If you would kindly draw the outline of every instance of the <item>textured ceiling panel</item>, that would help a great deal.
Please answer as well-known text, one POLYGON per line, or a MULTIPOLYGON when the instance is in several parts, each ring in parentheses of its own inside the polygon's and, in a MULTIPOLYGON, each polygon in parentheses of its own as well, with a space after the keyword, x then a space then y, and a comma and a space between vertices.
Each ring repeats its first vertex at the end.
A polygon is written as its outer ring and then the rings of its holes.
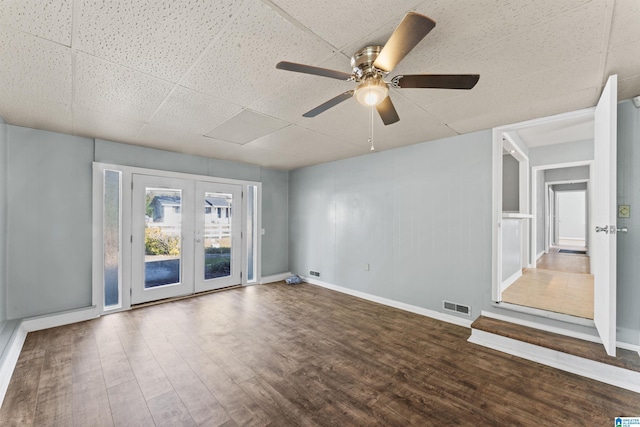
POLYGON ((244 110, 217 127, 208 132, 205 136, 214 138, 238 144, 244 144, 274 132, 287 126, 290 123, 248 110, 244 110))
POLYGON ((78 106, 132 120, 147 121, 158 108, 169 93, 172 88, 173 84, 110 62, 105 61, 85 54, 78 53, 76 60, 76 77, 75 102, 78 106))
POLYGON ((640 94, 640 2, 636 0, 458 0, 413 0, 360 2, 289 0, 154 1, 136 0, 0 0, 0 113, 8 123, 285 169, 368 153, 369 111, 351 98, 312 119, 301 115, 338 94, 354 88, 353 83, 275 69, 277 62, 288 61, 350 72, 349 57, 366 45, 383 45, 406 13, 413 10, 435 19, 436 26, 389 75, 425 73, 480 73, 480 81, 472 91, 404 89, 390 92, 401 121, 384 127, 376 114, 374 124, 374 146, 382 150, 594 106, 609 73, 619 74, 618 95, 621 100, 640 94), (202 136, 218 128, 217 136, 248 144, 241 145, 202 136))
POLYGON ((465 119, 449 123, 449 126, 460 133, 467 133, 482 130, 489 129, 493 127, 520 122, 534 118, 539 118, 581 109, 595 105, 600 95, 600 88, 589 88, 577 92, 573 92, 569 95, 533 101, 526 104, 526 108, 510 108, 506 107, 500 110, 492 109, 483 114, 479 114, 465 119))
POLYGON ((152 124, 161 125, 178 129, 182 129, 186 132, 198 134, 205 134, 242 110, 240 106, 220 100, 212 96, 201 93, 179 86, 177 86, 149 121, 152 124))
POLYGON ((81 136, 96 137, 103 139, 115 140, 121 142, 135 142, 140 131, 144 127, 144 122, 132 120, 83 108, 77 107, 74 110, 74 116, 73 125, 74 133, 81 136))
MULTIPOLYGON (((339 94, 354 88, 355 83, 311 75, 279 70, 269 95, 250 105, 251 109, 292 122, 297 122, 303 120, 303 114, 339 94), (288 98, 288 102, 281 102, 284 97, 288 98)), ((336 53, 328 60, 317 65, 321 67, 350 73, 349 59, 340 53, 336 53)))
POLYGON ((64 133, 73 134, 71 106, 66 104, 27 101, 24 99, 18 99, 2 96, 0 96, 0 116, 8 123, 13 125, 64 133))
MULTIPOLYGON (((515 110, 521 109, 526 112, 530 103, 535 101, 554 98, 562 94, 569 96, 572 92, 599 85, 598 66, 600 62, 600 55, 594 55, 554 69, 540 72, 533 77, 529 76, 522 77, 516 80, 507 81, 500 86, 472 90, 457 98, 436 104, 427 104, 424 108, 445 123, 459 121, 483 115, 491 111, 501 111, 510 106, 515 110)), ((412 95, 411 99, 416 100, 412 95)))
POLYGON ((80 4, 79 20, 77 34, 77 49, 93 55, 176 83, 224 26, 237 12, 241 0, 189 1, 160 0, 156 1, 138 1, 122 0, 103 2, 98 2, 91 0, 77 0, 80 4))
POLYGON ((4 25, 66 46, 71 46, 72 30, 72 0, 0 0, 0 25, 4 25))
POLYGON ((402 19, 406 10, 411 8, 418 3, 414 0, 399 0, 391 2, 384 0, 368 0, 365 5, 359 2, 347 2, 340 0, 321 1, 272 0, 300 23, 324 39, 335 48, 339 48, 389 22, 393 23, 392 31, 402 19), (318 19, 321 15, 324 19, 318 19))
POLYGON ((612 26, 609 42, 610 46, 614 47, 636 41, 640 40, 640 1, 636 0, 616 0, 613 13, 612 26))
POLYGON ((619 79, 623 80, 635 76, 640 75, 640 39, 639 41, 633 42, 615 47, 614 49, 610 51, 607 57, 606 72, 607 75, 617 74, 619 79))
POLYGON ((192 70, 184 78, 182 85, 201 92, 207 93, 231 102, 248 105, 268 95, 272 89, 274 82, 280 82, 283 71, 274 69, 278 60, 286 60, 303 63, 315 64, 329 57, 333 53, 324 44, 296 26, 286 21, 272 9, 260 2, 252 1, 240 13, 236 20, 221 35, 192 70))
POLYGON ((7 98, 13 98, 29 104, 36 104, 41 102, 71 105, 72 95, 72 53, 70 49, 58 44, 6 27, 0 26, 0 50, 2 57, 2 64, 0 68, 0 104, 7 102, 7 98))

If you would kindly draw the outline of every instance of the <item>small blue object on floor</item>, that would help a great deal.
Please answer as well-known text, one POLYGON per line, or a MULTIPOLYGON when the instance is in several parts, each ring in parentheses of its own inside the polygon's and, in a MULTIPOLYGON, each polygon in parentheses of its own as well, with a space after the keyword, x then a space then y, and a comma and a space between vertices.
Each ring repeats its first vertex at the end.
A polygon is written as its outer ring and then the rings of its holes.
POLYGON ((286 279, 285 280, 286 284, 298 284, 302 283, 302 279, 298 276, 296 275, 292 275, 294 276, 291 276, 286 279))

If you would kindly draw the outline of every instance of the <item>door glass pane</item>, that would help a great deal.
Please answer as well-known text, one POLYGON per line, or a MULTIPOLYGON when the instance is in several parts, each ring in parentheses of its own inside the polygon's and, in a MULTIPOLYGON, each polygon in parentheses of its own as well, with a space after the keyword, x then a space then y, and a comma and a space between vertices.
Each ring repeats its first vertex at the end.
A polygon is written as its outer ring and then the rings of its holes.
POLYGON ((163 189, 146 187, 145 243, 145 288, 149 288, 180 283, 181 257, 182 192, 178 189, 163 189))
POLYGON ((232 194, 216 192, 205 192, 204 220, 204 279, 207 280, 217 278, 231 276, 231 252, 232 240, 231 236, 232 226, 232 194))
POLYGON ((103 267, 104 295, 104 308, 115 308, 120 306, 120 222, 120 185, 121 175, 120 171, 104 170, 103 237, 103 244, 104 262, 103 267))

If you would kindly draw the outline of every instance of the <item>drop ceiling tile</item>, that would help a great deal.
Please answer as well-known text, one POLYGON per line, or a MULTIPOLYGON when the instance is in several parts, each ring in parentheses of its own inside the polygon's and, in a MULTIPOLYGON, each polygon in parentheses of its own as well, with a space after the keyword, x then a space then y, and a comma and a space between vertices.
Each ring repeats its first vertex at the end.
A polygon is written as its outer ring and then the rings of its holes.
POLYGON ((389 22, 395 23, 392 29, 396 27, 404 16, 404 11, 411 8, 416 4, 416 0, 399 0, 392 2, 381 0, 368 0, 365 6, 358 2, 346 2, 339 0, 333 0, 321 2, 311 2, 295 0, 273 0, 273 2, 314 33, 326 40, 334 47, 339 48, 373 31, 377 28, 389 22))
POLYGON ((258 148, 248 147, 246 145, 240 147, 236 156, 232 160, 255 164, 268 168, 284 170, 289 170, 298 167, 304 160, 297 157, 291 154, 268 150, 263 150, 258 148))
POLYGON ((145 124, 143 121, 137 121, 87 109, 76 107, 73 112, 73 133, 77 135, 114 141, 123 142, 123 143, 135 141, 139 133, 145 124))
POLYGON ((610 48, 640 40, 640 2, 637 0, 615 0, 611 30, 609 41, 610 48))
POLYGON ((185 153, 186 147, 190 146, 198 139, 199 135, 189 133, 162 126, 149 124, 145 124, 136 138, 139 144, 163 150, 185 153))
POLYGON ((249 105, 270 94, 274 86, 282 81, 284 72, 275 68, 278 61, 283 60, 314 65, 331 56, 332 52, 326 45, 313 36, 287 21, 263 3, 251 1, 225 30, 211 47, 180 83, 184 86, 241 105, 249 105))
POLYGON ((238 144, 245 144, 256 139, 272 133, 289 125, 290 123, 271 117, 254 112, 250 110, 246 109, 226 121, 217 127, 206 133, 206 136, 238 144))
POLYGON ((0 25, 4 25, 32 35, 70 47, 71 43, 72 19, 72 0, 0 0, 0 25))
POLYGON ((97 2, 89 0, 79 0, 79 16, 77 26, 77 35, 74 45, 78 50, 176 83, 227 23, 235 17, 242 2, 238 0, 200 1, 193 0, 185 1, 160 0, 156 1, 137 1, 121 0, 105 2, 97 2))
POLYGON ((600 61, 600 55, 595 56, 580 59, 572 63, 563 65, 557 68, 540 72, 534 75, 529 75, 510 81, 505 81, 503 85, 471 90, 462 95, 440 103, 434 104, 425 98, 418 98, 419 95, 411 92, 417 90, 405 90, 402 95, 407 94, 412 100, 436 117, 446 123, 458 122, 488 114, 493 111, 502 111, 508 106, 514 110, 528 111, 530 103, 559 96, 563 94, 569 96, 574 92, 600 85, 599 65, 600 61))
POLYGON ((158 108, 169 93, 174 85, 166 81, 151 76, 86 54, 78 53, 76 60, 76 73, 75 104, 80 107, 138 121, 147 121, 158 108))
MULTIPOLYGON (((397 70, 399 74, 406 73, 466 73, 481 74, 477 89, 489 86, 501 86, 506 81, 516 79, 529 74, 556 67, 583 57, 596 55, 602 53, 602 39, 604 30, 605 5, 600 1, 594 1, 553 18, 543 21, 537 25, 516 31, 500 41, 472 47, 471 42, 466 40, 459 44, 449 46, 449 41, 445 39, 441 43, 436 37, 427 41, 437 47, 441 45, 447 47, 441 55, 429 49, 424 55, 411 53, 397 70)), ((432 32, 437 37, 437 27, 432 32)), ((438 93, 437 96, 448 95, 438 93)), ((450 36, 455 39, 455 35, 450 36)))
MULTIPOLYGON (((354 89, 355 83, 305 74, 279 70, 278 77, 270 94, 249 106, 253 110, 291 122, 297 122, 301 120, 303 114, 343 92, 354 89)), ((329 60, 316 64, 321 67, 351 73, 349 59, 337 51, 329 60)))
POLYGON ((640 40, 630 43, 617 46, 608 52, 607 59, 605 76, 617 74, 620 81, 635 76, 640 75, 640 53, 640 40))
POLYGON ((152 124, 170 127, 177 129, 183 129, 187 132, 195 134, 203 134, 221 124, 231 117, 240 112, 243 108, 238 105, 227 102, 214 97, 179 86, 177 86, 149 121, 152 124))
POLYGON ((73 133, 71 105, 65 104, 33 101, 29 101, 25 99, 17 99, 10 97, 2 96, 0 99, 0 116, 8 123, 13 125, 45 130, 55 132, 71 134, 73 133))
POLYGON ((30 104, 35 104, 39 102, 70 105, 72 100, 72 53, 70 49, 59 44, 6 27, 0 25, 0 52, 4 52, 0 69, 0 92, 3 98, 9 98, 30 104))
POLYGON ((258 139, 247 144, 247 147, 280 152, 302 158, 314 158, 319 156, 323 156, 334 151, 339 151, 354 147, 353 145, 324 134, 294 125, 292 125, 272 134, 258 139))
POLYGON ((460 133, 467 133, 499 126, 516 123, 527 120, 545 117, 566 112, 578 110, 591 107, 596 104, 600 93, 600 87, 596 88, 589 88, 558 97, 533 100, 529 102, 522 108, 504 108, 497 110, 489 110, 484 114, 480 114, 449 123, 449 126, 460 133))

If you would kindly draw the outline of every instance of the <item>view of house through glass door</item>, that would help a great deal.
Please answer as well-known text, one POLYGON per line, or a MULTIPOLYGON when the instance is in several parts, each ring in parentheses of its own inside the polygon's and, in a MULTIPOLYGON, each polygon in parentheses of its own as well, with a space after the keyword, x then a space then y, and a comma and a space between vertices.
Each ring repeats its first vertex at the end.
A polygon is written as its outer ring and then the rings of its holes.
POLYGON ((132 283, 131 302, 135 304, 190 294, 240 284, 242 263, 241 242, 241 186, 183 179, 133 174, 132 206, 132 283))
POLYGON ((196 189, 197 208, 196 213, 196 228, 195 291, 199 292, 231 286, 241 282, 241 202, 241 187, 237 185, 223 184, 207 182, 196 182, 196 189))

